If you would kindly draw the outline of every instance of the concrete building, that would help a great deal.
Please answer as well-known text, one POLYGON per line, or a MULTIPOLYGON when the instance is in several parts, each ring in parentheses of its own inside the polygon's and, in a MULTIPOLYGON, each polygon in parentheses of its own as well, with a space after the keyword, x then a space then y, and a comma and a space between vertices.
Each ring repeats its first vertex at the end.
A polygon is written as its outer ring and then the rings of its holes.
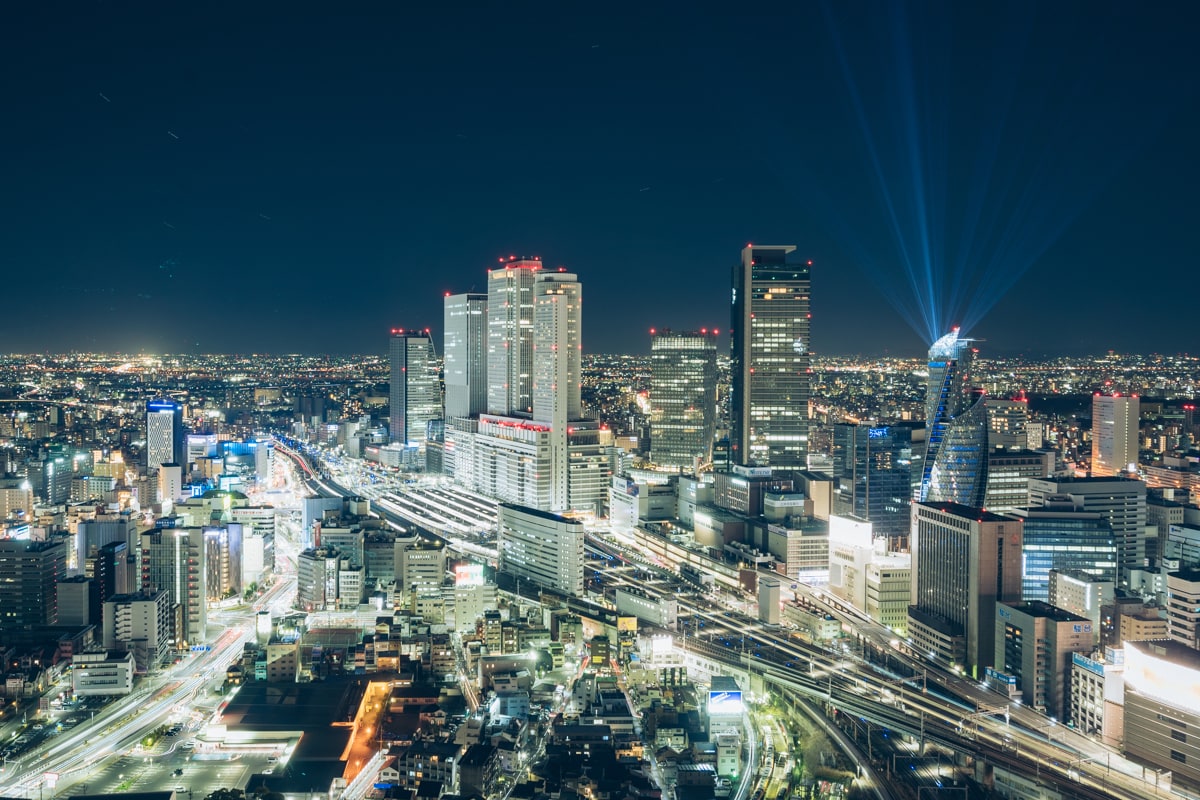
POLYGON ((1123 739, 1124 689, 1124 648, 1109 648, 1104 652, 1086 656, 1080 653, 1073 653, 1069 675, 1070 697, 1068 716, 1065 720, 1085 735, 1099 737, 1107 746, 1120 747, 1123 739))
POLYGON ((128 695, 132 690, 135 671, 135 660, 132 653, 89 652, 75 654, 72 658, 71 680, 73 693, 78 696, 99 696, 128 695))
POLYGON ((996 604, 995 633, 995 669, 1016 679, 1016 689, 1021 692, 1022 703, 1059 720, 1067 719, 1069 691, 1068 673, 1072 653, 1090 653, 1094 647, 1093 624, 1088 620, 1040 601, 996 604))
POLYGON ((1098 393, 1093 396, 1092 417, 1092 449, 1090 474, 1094 477, 1114 477, 1136 471, 1138 459, 1138 438, 1140 414, 1140 401, 1136 395, 1105 395, 1098 393))
POLYGON ((572 596, 582 596, 584 592, 583 564, 584 560, 584 525, 577 520, 531 508, 502 503, 499 510, 499 526, 498 545, 500 570, 548 589, 572 596))
POLYGON ((912 595, 914 602, 908 613, 908 632, 915 653, 942 658, 961 667, 978 679, 986 667, 996 664, 995 641, 996 604, 1021 601, 1021 561, 1022 521, 954 503, 913 503, 912 558, 912 595))
POLYGON ((1086 618, 1093 623, 1093 629, 1098 643, 1100 634, 1101 610, 1104 606, 1112 603, 1114 596, 1114 583, 1109 580, 1101 580, 1086 572, 1078 571, 1052 569, 1049 574, 1048 587, 1048 603, 1053 606, 1086 618))
POLYGON ((306 611, 321 611, 336 608, 340 594, 338 580, 344 559, 347 567, 350 563, 334 548, 319 547, 302 551, 297 558, 297 571, 296 608, 306 611))
POLYGON ((19 477, 0 478, 0 521, 22 517, 31 518, 33 510, 34 498, 32 485, 28 479, 19 477))
POLYGON ((1170 639, 1194 650, 1200 650, 1200 568, 1191 568, 1167 574, 1167 617, 1170 639))
POLYGON ((762 576, 758 580, 758 620, 769 625, 779 625, 781 620, 781 582, 778 578, 762 576))
POLYGON ((207 580, 206 551, 203 530, 199 528, 172 528, 173 520, 159 520, 165 526, 141 535, 141 591, 153 593, 165 590, 171 604, 180 606, 181 612, 178 618, 182 624, 182 629, 172 630, 171 637, 181 649, 207 640, 207 580))
POLYGON ((676 629, 678 620, 678 601, 672 596, 663 596, 631 587, 620 586, 615 590, 614 603, 618 614, 626 616, 636 616, 639 620, 661 628, 676 629))
POLYGON ((901 638, 908 636, 908 609, 912 601, 912 575, 910 554, 876 555, 865 567, 866 599, 865 611, 871 619, 890 628, 901 638))
POLYGON ((106 650, 132 653, 134 657, 136 671, 142 674, 154 671, 165 662, 173 649, 171 603, 165 590, 119 595, 110 598, 103 604, 102 643, 106 650))
POLYGON ((446 551, 444 543, 424 540, 418 541, 399 550, 398 575, 403 590, 410 594, 436 594, 441 592, 441 588, 446 578, 446 551))
POLYGON ((58 603, 57 594, 59 581, 66 577, 67 552, 62 540, 40 541, 10 539, 0 541, 0 629, 58 624, 58 603))
POLYGON ((985 400, 989 429, 989 449, 993 451, 998 449, 1012 451, 1026 450, 1030 448, 1029 437, 1029 409, 1027 399, 1002 399, 988 396, 985 400))

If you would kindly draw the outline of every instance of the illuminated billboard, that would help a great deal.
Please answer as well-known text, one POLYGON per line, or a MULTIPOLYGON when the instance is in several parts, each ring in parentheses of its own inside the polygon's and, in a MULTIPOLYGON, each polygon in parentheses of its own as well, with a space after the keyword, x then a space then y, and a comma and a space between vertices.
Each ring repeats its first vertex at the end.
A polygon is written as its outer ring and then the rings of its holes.
POLYGON ((742 698, 742 691, 710 691, 708 701, 708 711, 710 715, 741 715, 746 710, 742 698))
POLYGON ((635 616, 623 616, 617 618, 617 630, 620 632, 628 632, 637 633, 637 624, 638 618, 635 616))
POLYGON ((483 566, 479 564, 459 564, 454 567, 455 583, 455 587, 479 586, 484 584, 483 566))
POLYGON ((1200 671, 1190 663, 1182 663, 1156 654, 1149 643, 1127 643, 1125 650, 1125 681, 1127 687, 1131 687, 1140 694, 1153 698, 1170 706, 1200 715, 1200 671))

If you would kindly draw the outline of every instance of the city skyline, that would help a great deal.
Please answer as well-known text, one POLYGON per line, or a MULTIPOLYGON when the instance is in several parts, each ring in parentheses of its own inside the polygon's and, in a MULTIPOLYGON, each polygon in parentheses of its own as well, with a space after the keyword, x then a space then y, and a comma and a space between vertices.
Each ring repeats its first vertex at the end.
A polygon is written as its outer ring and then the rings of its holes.
POLYGON ((361 21, 243 10, 236 22, 189 10, 80 10, 66 20, 33 6, 14 12, 6 52, 14 123, 0 134, 13 162, 2 203, 11 228, 1 260, 15 304, 0 327, 7 352, 383 352, 382 332, 409 321, 432 325, 440 342, 441 296, 485 289, 481 269, 510 254, 536 255, 588 278, 590 315, 582 333, 585 352, 649 352, 649 329, 729 328, 729 254, 748 243, 794 242, 813 266, 813 352, 919 354, 929 346, 928 324, 962 322, 995 353, 1195 352, 1198 341, 1161 310, 1159 283, 1131 280, 1142 264, 1187 266, 1196 166, 1196 57, 1183 41, 1193 9, 967 9, 933 6, 855 17, 813 5, 791 9, 771 27, 796 31, 806 56, 795 60, 790 39, 754 47, 756 59, 710 59, 731 42, 756 42, 763 19, 695 10, 685 20, 656 11, 583 20, 563 8, 521 15, 480 8, 463 20, 428 7, 361 21), (939 78, 911 98, 891 79, 886 57, 916 43, 906 74, 939 78), (48 307, 62 323, 42 324, 48 307))

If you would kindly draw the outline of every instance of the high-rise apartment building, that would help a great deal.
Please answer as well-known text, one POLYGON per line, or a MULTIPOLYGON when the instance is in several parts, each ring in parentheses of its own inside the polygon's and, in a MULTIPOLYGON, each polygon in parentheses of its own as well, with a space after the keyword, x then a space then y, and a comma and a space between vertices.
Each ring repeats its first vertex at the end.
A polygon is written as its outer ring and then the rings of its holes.
POLYGON ((528 581, 547 589, 571 596, 582 596, 584 591, 584 525, 578 520, 531 508, 502 503, 499 510, 498 545, 500 571, 508 573, 521 580, 528 581))
POLYGON ((996 664, 995 637, 996 604, 1021 601, 1021 569, 1022 521, 954 503, 914 503, 912 507, 912 594, 914 605, 909 608, 908 631, 915 653, 934 655, 962 667, 978 678, 986 667, 996 664))
POLYGON ((463 293, 444 296, 444 311, 443 369, 445 392, 445 419, 476 416, 487 411, 487 369, 488 295, 481 293, 463 293))
POLYGON ((811 390, 810 303, 810 263, 789 258, 796 246, 746 246, 742 251, 740 264, 733 271, 732 289, 731 438, 732 457, 737 464, 796 469, 807 469, 810 394, 811 390))
POLYGON ((1146 485, 1141 481, 1129 478, 1076 478, 1029 479, 1029 507, 1034 508, 1042 507, 1058 496, 1066 496, 1082 511, 1098 513, 1111 526, 1117 549, 1117 585, 1128 585, 1130 571, 1144 566, 1147 537, 1157 536, 1156 529, 1147 525, 1146 485))
POLYGON ((986 493, 988 442, 988 422, 983 394, 973 389, 972 366, 975 352, 969 339, 959 339, 957 328, 934 343, 929 351, 926 414, 927 446, 918 498, 923 502, 952 502, 976 508, 983 508, 986 493))
POLYGON ((500 266, 489 271, 487 299, 487 411, 492 414, 507 415, 532 412, 534 281, 543 268, 541 260, 511 257, 500 266))
POLYGON ((166 591, 160 591, 117 595, 106 599, 102 611, 102 643, 107 650, 121 650, 133 653, 138 672, 144 673, 153 671, 163 664, 171 650, 171 603, 166 591))
POLYGON ((705 329, 697 332, 651 331, 650 378, 650 458, 655 465, 691 473, 699 466, 710 463, 716 424, 716 393, 717 377, 716 354, 716 332, 705 329))
POLYGON ((428 331, 393 329, 389 345, 390 365, 389 401, 390 405, 390 436, 393 443, 424 445, 428 423, 441 417, 441 401, 438 375, 432 341, 428 331))
POLYGON ((186 431, 183 424, 183 409, 181 404, 171 399, 158 398, 147 402, 146 411, 147 442, 146 446, 147 464, 147 471, 152 472, 157 471, 162 464, 184 464, 186 457, 186 431))
POLYGON ((204 642, 207 635, 206 547, 203 530, 196 528, 176 528, 167 526, 141 534, 141 592, 165 591, 171 604, 181 606, 182 630, 172 630, 172 638, 178 647, 204 642))
POLYGON ((833 476, 836 482, 835 512, 840 515, 848 515, 870 521, 874 535, 887 537, 889 552, 907 550, 909 532, 911 527, 910 506, 912 491, 912 429, 907 427, 841 423, 833 426, 833 476))
POLYGON ((11 540, 0 540, 0 629, 56 624, 58 611, 57 593, 59 581, 66 577, 67 547, 60 541, 11 540))
POLYGON ((1140 399, 1135 395, 1107 395, 1096 393, 1093 398, 1092 417, 1092 453, 1090 474, 1095 477, 1110 477, 1123 475, 1135 470, 1138 460, 1138 441, 1140 410, 1140 399))

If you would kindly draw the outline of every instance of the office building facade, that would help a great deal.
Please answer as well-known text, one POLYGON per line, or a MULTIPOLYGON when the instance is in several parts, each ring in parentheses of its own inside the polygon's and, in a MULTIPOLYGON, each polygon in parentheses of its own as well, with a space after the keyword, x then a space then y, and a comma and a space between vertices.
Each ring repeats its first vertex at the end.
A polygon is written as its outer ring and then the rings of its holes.
POLYGON ((716 424, 716 390, 717 384, 716 331, 679 332, 665 331, 651 331, 650 378, 650 459, 656 466, 692 473, 699 466, 710 463, 716 424))
POLYGON ((908 630, 913 649, 920 655, 942 658, 965 669, 968 674, 979 677, 987 666, 995 665, 995 624, 997 603, 1021 601, 1021 561, 1022 521, 954 503, 914 503, 912 510, 912 605, 909 609, 908 630))
POLYGON ((1138 442, 1140 411, 1140 399, 1135 395, 1106 395, 1097 393, 1093 396, 1092 415, 1092 449, 1090 474, 1094 477, 1112 477, 1124 475, 1136 470, 1138 459, 1138 442))
POLYGON ((542 262, 538 259, 512 257, 488 273, 487 328, 487 409, 489 413, 501 415, 527 414, 532 412, 534 286, 535 277, 542 272, 542 262))
POLYGON ((1146 551, 1146 537, 1157 535, 1153 528, 1147 529, 1147 505, 1145 484, 1135 479, 1118 477, 1110 478, 1089 477, 1085 478, 1063 478, 1029 479, 1029 507, 1044 507, 1051 498, 1065 496, 1082 511, 1099 513, 1112 529, 1117 548, 1117 579, 1119 585, 1128 585, 1130 571, 1143 567, 1146 551))
POLYGON ((788 469, 807 469, 810 394, 811 390, 810 295, 811 287, 810 264, 791 258, 796 246, 747 246, 742 250, 740 264, 733 270, 731 336, 731 446, 734 463, 788 469))
POLYGON ((1023 565, 1022 596, 1025 601, 1048 601, 1051 570, 1084 573, 1099 581, 1114 583, 1117 578, 1117 547, 1111 526, 1100 513, 1084 511, 1081 504, 1064 497, 1048 498, 1041 507, 1016 509, 1011 515, 1023 521, 1022 561, 1023 565))
POLYGON ((60 541, 38 541, 10 539, 0 541, 0 629, 58 624, 58 583, 67 576, 67 547, 60 541))
POLYGON ((499 528, 498 543, 500 571, 509 573, 520 580, 528 581, 547 589, 571 596, 582 596, 584 591, 584 526, 580 521, 532 508, 501 503, 499 513, 499 528))
POLYGON ((487 411, 487 340, 488 322, 487 318, 488 298, 485 293, 463 293, 444 296, 443 380, 445 388, 445 419, 476 416, 487 411))
POLYGON ((396 329, 391 332, 389 349, 390 363, 389 404, 391 441, 404 445, 424 445, 429 422, 442 417, 439 380, 432 341, 428 331, 396 329))
POLYGON ((888 538, 888 551, 907 550, 910 526, 910 508, 912 493, 912 429, 907 427, 841 423, 833 426, 833 445, 834 477, 836 481, 835 509, 837 513, 869 520, 875 535, 888 538))

